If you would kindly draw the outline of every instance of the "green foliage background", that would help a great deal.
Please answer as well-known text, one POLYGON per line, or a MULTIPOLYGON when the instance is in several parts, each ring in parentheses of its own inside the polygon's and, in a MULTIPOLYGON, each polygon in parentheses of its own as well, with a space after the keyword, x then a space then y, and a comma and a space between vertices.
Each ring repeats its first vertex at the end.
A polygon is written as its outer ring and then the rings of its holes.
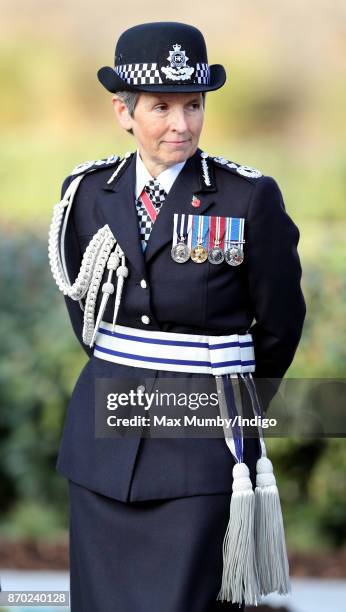
MULTIPOLYGON (((64 3, 49 16, 42 3, 29 1, 27 15, 17 20, 12 4, 4 2, 8 10, 0 40, 0 85, 2 94, 0 170, 1 188, 1 257, 0 280, 1 299, 0 414, 0 535, 53 538, 67 527, 66 482, 55 473, 55 461, 67 402, 85 357, 72 334, 62 300, 49 273, 46 249, 48 227, 53 205, 57 201, 63 179, 78 162, 133 150, 135 142, 115 125, 109 95, 94 78, 98 67, 112 61, 114 38, 134 22, 131 15, 104 25, 107 36, 93 30, 94 6, 80 23, 75 11, 64 3), (38 14, 45 27, 38 25, 38 14)), ((302 341, 287 377, 345 378, 346 348, 344 323, 346 311, 345 253, 346 120, 345 37, 341 37, 345 13, 339 4, 333 19, 324 12, 323 3, 314 3, 314 18, 311 22, 307 2, 300 3, 301 28, 294 28, 296 16, 286 0, 280 6, 267 0, 257 10, 252 3, 219 3, 219 15, 212 13, 185 19, 205 31, 212 62, 223 62, 229 75, 225 88, 207 95, 205 126, 201 145, 207 152, 259 168, 279 181, 287 211, 299 227, 301 235, 299 251, 303 268, 302 284, 308 310, 302 341), (309 23, 310 38, 305 35, 309 23)), ((268 450, 276 466, 290 548, 315 550, 345 546, 346 450, 344 438, 320 440, 294 439, 268 440, 268 450)), ((133 2, 137 22, 158 18, 157 14, 144 18, 141 4, 133 2)))

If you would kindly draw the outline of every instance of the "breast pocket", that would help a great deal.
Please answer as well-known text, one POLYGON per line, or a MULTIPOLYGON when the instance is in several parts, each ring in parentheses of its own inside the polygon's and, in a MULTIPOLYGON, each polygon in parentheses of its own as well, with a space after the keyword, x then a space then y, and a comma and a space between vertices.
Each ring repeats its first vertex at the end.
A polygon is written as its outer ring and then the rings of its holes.
POLYGON ((239 322, 246 307, 247 292, 246 287, 246 263, 245 232, 245 218, 231 217, 210 216, 208 220, 208 237, 207 246, 208 250, 207 269, 206 324, 218 326, 222 329, 228 329, 239 322))
POLYGON ((150 279, 151 301, 159 322, 177 325, 203 328, 205 318, 208 267, 206 263, 196 264, 190 258, 184 263, 178 263, 172 258, 171 245, 169 243, 156 260, 151 262, 150 279))

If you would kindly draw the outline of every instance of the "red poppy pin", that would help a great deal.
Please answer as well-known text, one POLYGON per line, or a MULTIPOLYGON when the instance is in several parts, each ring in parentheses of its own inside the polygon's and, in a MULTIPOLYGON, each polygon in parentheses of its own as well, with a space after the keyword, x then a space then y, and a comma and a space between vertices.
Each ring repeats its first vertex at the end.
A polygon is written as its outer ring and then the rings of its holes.
POLYGON ((193 195, 191 204, 192 204, 193 207, 197 208, 199 207, 201 203, 200 199, 199 199, 194 195, 193 195))

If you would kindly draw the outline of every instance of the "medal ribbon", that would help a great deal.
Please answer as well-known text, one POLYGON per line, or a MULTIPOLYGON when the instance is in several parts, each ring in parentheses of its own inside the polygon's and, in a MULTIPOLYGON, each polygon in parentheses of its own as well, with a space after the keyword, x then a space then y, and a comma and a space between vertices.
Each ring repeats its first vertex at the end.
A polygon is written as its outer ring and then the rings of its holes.
POLYGON ((192 237, 191 232, 192 227, 193 215, 191 214, 189 214, 187 218, 187 226, 186 233, 183 234, 186 240, 186 243, 190 250, 191 250, 191 241, 192 237))
POLYGON ((192 242, 193 248, 198 245, 202 245, 205 246, 205 242, 207 233, 209 228, 208 217, 201 215, 193 215, 192 238, 192 242))
POLYGON ((241 244, 245 241, 243 239, 244 233, 244 228, 245 222, 244 218, 235 218, 229 217, 226 221, 226 243, 236 243, 241 244))
POLYGON ((212 216, 209 223, 210 229, 210 248, 214 248, 215 246, 219 246, 221 250, 224 250, 224 239, 226 227, 226 219, 223 217, 218 217, 212 216))
POLYGON ((177 234, 178 218, 178 213, 174 213, 173 218, 173 239, 172 246, 175 247, 177 243, 178 238, 177 234))
POLYGON ((191 246, 191 235, 192 221, 193 215, 191 214, 188 215, 184 214, 174 213, 173 228, 173 248, 179 242, 184 242, 189 246, 191 246))
POLYGON ((243 242, 244 226, 244 219, 242 218, 231 218, 231 241, 233 242, 241 243, 243 242))
POLYGON ((186 241, 188 235, 191 230, 192 219, 192 215, 181 214, 180 226, 180 230, 179 239, 181 241, 187 242, 186 241))

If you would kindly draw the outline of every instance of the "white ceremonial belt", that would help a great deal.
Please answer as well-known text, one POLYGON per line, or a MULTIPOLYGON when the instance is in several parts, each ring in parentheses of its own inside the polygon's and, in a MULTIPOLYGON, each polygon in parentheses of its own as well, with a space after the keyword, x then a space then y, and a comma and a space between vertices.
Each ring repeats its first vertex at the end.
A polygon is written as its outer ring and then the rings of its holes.
POLYGON ((200 335, 146 330, 117 325, 112 333, 112 324, 101 320, 96 337, 94 352, 95 357, 116 363, 136 367, 179 372, 205 373, 214 375, 255 372, 255 359, 253 342, 251 333, 219 336, 200 335))

